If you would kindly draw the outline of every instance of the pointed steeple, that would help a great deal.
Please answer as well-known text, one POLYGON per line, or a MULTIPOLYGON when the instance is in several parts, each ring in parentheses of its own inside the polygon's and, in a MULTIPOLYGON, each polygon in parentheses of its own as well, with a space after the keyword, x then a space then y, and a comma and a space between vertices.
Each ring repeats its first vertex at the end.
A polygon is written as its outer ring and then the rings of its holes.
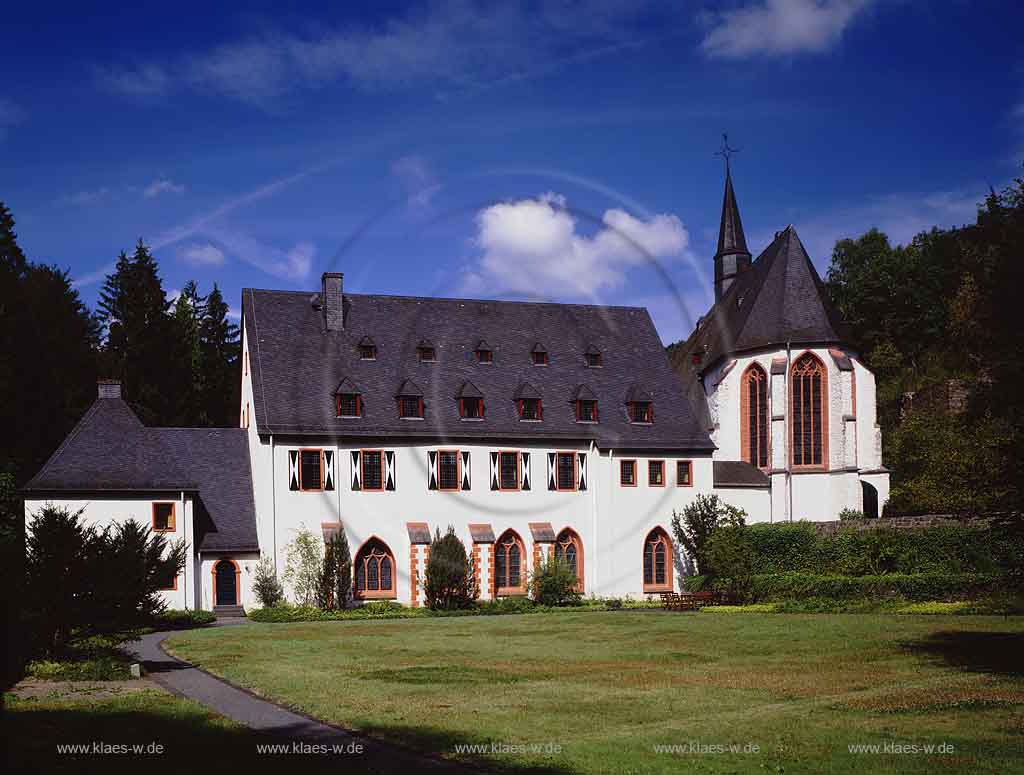
POLYGON ((749 268, 751 261, 751 255, 747 246, 732 181, 728 157, 726 157, 726 178, 717 251, 714 258, 715 268, 715 297, 717 302, 725 294, 737 275, 749 268))

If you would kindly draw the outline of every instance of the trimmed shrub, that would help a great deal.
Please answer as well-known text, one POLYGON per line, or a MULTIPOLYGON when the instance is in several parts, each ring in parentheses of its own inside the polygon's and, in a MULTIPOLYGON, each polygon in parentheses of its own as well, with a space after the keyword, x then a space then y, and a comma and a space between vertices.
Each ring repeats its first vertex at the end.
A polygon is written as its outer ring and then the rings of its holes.
POLYGON ((578 579, 576 574, 568 563, 561 559, 553 556, 549 556, 542 559, 538 567, 530 575, 530 587, 533 600, 540 605, 553 606, 579 605, 581 598, 578 588, 578 579))
POLYGON ((158 630, 169 630, 188 629, 207 626, 216 621, 216 617, 212 611, 171 609, 162 612, 155 619, 153 626, 158 630))
POLYGON ((712 533, 727 517, 738 518, 745 518, 746 514, 743 510, 721 502, 717 495, 708 495, 698 494, 693 502, 686 506, 681 513, 673 511, 671 525, 677 543, 684 547, 687 557, 693 560, 699 573, 707 572, 705 552, 705 546, 712 533))
POLYGON ((456 534, 453 526, 449 526, 446 533, 443 537, 437 529, 431 545, 425 575, 424 590, 427 606, 434 610, 451 610, 469 608, 479 594, 471 562, 463 544, 456 534))
POLYGON ((705 546, 705 556, 708 572, 713 578, 717 588, 727 591, 742 601, 749 592, 753 578, 752 543, 742 515, 732 513, 725 516, 722 522, 711 534, 705 546))
POLYGON ((347 608, 351 601, 352 577, 352 561, 349 544, 344 530, 337 530, 330 540, 332 551, 333 560, 336 566, 334 595, 333 600, 335 608, 341 610, 347 608))
POLYGON ((758 602, 785 601, 802 601, 810 599, 822 599, 842 601, 899 597, 913 601, 932 601, 953 600, 984 596, 998 588, 1004 577, 999 574, 892 574, 859 576, 821 575, 798 573, 781 573, 754 576, 751 585, 751 599, 758 602))
POLYGON ((269 557, 263 557, 258 564, 254 575, 253 590, 256 597, 262 607, 267 608, 279 605, 284 599, 284 591, 269 557))

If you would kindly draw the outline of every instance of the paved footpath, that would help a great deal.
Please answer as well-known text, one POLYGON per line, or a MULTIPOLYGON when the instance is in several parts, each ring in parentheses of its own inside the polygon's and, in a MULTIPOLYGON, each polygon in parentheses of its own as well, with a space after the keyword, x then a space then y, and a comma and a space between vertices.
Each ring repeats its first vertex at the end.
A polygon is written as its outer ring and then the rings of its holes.
MULTIPOLYGON (((275 741, 287 741, 319 745, 347 747, 350 743, 363 744, 363 753, 357 756, 345 755, 349 765, 370 772, 400 772, 406 775, 411 772, 464 773, 485 771, 476 768, 423 756, 399 747, 373 741, 292 711, 233 686, 190 664, 169 655, 160 648, 161 642, 175 632, 157 632, 142 636, 140 640, 127 644, 127 649, 139 658, 150 679, 176 693, 198 702, 226 717, 245 725, 275 741)), ((249 623, 243 621, 236 623, 220 623, 216 626, 245 626, 249 623)))

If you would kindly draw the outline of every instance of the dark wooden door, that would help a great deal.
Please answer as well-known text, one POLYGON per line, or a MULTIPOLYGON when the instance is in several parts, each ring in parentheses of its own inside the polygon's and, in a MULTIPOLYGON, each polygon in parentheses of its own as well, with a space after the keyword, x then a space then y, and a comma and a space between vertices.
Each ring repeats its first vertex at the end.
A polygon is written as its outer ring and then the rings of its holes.
POLYGON ((235 564, 227 560, 221 560, 216 567, 216 605, 238 605, 237 593, 236 572, 235 564))

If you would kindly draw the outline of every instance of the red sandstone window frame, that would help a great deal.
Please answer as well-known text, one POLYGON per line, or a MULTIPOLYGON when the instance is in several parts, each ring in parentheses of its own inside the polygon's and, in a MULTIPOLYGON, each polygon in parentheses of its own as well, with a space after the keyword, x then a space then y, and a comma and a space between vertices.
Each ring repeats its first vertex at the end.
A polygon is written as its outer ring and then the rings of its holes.
POLYGON ((584 553, 582 540, 577 532, 570 527, 566 527, 557 535, 553 550, 553 554, 556 558, 560 556, 559 546, 562 550, 560 555, 564 557, 565 550, 570 543, 575 546, 576 564, 576 570, 577 582, 575 586, 575 591, 582 594, 584 591, 584 553))
POLYGON ((424 415, 424 402, 422 397, 412 396, 397 396, 398 410, 400 419, 423 419, 424 415), (403 413, 403 399, 416 399, 417 403, 417 414, 407 414, 403 413))
POLYGON ((645 424, 643 425, 653 424, 653 402, 649 401, 630 401, 628 404, 628 413, 630 424, 645 424))
POLYGON ((583 423, 599 423, 599 418, 598 403, 597 399, 577 399, 575 403, 576 413, 576 422, 583 423), (593 408, 593 414, 592 419, 582 419, 582 404, 590 404, 593 408))
POLYGON ((666 485, 665 478, 666 480, 665 462, 662 458, 661 460, 648 460, 648 487, 663 487, 666 485), (661 473, 660 478, 661 479, 660 483, 656 483, 652 482, 652 473, 659 468, 661 473))
POLYGON ((549 357, 547 351, 536 351, 531 354, 532 358, 532 364, 535 366, 545 366, 549 365, 549 357))
POLYGON ((178 576, 181 574, 176 574, 172 582, 172 585, 168 587, 163 587, 159 588, 159 591, 178 591, 178 576))
POLYGON ((495 597, 520 596, 526 595, 527 590, 526 581, 527 577, 525 544, 517 532, 511 528, 502 533, 494 545, 495 558, 494 567, 495 577, 492 581, 495 597), (504 582, 509 580, 507 555, 511 553, 511 546, 516 545, 519 551, 519 586, 501 586, 497 577, 499 561, 498 556, 499 551, 504 551, 506 555, 505 567, 506 571, 504 582))
POLYGON ((511 492, 521 490, 521 456, 518 450, 499 450, 498 455, 498 468, 497 473, 498 487, 499 491, 511 492), (506 455, 513 455, 515 458, 515 473, 516 483, 514 487, 505 487, 502 475, 502 458, 506 455))
POLYGON ((386 473, 384 469, 385 465, 385 455, 383 449, 360 449, 360 483, 361 491, 368 492, 383 492, 385 488, 386 473), (380 465, 380 487, 368 487, 366 483, 366 462, 368 454, 372 454, 379 455, 380 465))
POLYGON ((691 460, 681 460, 676 462, 676 487, 693 487, 693 468, 691 460), (680 472, 685 471, 685 481, 680 472))
POLYGON ((397 568, 393 552, 386 543, 374 534, 362 544, 356 554, 353 566, 353 596, 360 600, 387 599, 395 599, 397 595, 397 568), (359 589, 359 566, 363 565, 363 579, 364 587, 369 577, 369 562, 372 558, 377 564, 378 589, 359 589), (390 562, 390 585, 387 589, 381 586, 381 570, 384 558, 390 562), (380 554, 373 554, 379 548, 380 554))
POLYGON ((475 351, 475 356, 477 363, 483 364, 485 365, 493 363, 493 351, 488 349, 479 349, 475 351))
POLYGON ((477 420, 483 420, 485 417, 485 403, 483 397, 471 397, 469 398, 459 398, 459 413, 460 419, 477 420), (479 410, 477 416, 467 416, 466 410, 467 402, 477 402, 479 410))
POLYGON ((462 457, 460 449, 454 449, 446 448, 444 449, 437 449, 437 487, 438 491, 449 492, 456 492, 461 490, 462 478, 462 457), (441 458, 442 454, 454 454, 456 463, 456 468, 455 487, 446 487, 442 486, 441 464, 441 458))
POLYGON ((323 448, 300 448, 298 451, 298 477, 299 491, 306 492, 318 492, 323 491, 325 477, 323 448), (313 452, 318 453, 320 458, 320 465, 319 463, 320 474, 319 481, 317 486, 306 486, 303 480, 303 454, 313 452))
POLYGON ((176 528, 176 502, 158 501, 160 502, 153 502, 151 506, 152 514, 151 528, 152 532, 165 533, 175 532, 176 528), (167 522, 167 527, 161 528, 157 527, 157 508, 162 506, 170 506, 170 513, 167 522))
POLYGON ((362 417, 362 408, 361 395, 358 393, 340 393, 335 396, 336 402, 336 417, 343 418, 349 419, 362 417), (355 414, 342 414, 341 408, 341 404, 343 396, 351 396, 355 398, 355 414))
POLYGON ((517 402, 518 413, 520 421, 533 422, 539 422, 543 420, 543 412, 542 399, 539 398, 535 399, 519 399, 517 402), (523 416, 525 407, 527 401, 536 401, 537 412, 535 418, 527 418, 523 416))
POLYGON ((358 346, 360 360, 366 360, 371 361, 377 359, 377 349, 376 345, 368 344, 358 346))
MULTIPOLYGON (((808 349, 792 362, 789 374, 789 457, 792 469, 802 471, 827 471, 829 456, 828 444, 829 414, 828 389, 828 370, 821 358, 808 349), (796 412, 797 392, 795 384, 798 367, 805 361, 812 362, 820 378, 819 406, 820 414, 820 421, 817 428, 813 428, 813 405, 810 410, 812 425, 810 433, 807 437, 810 441, 812 461, 815 435, 820 443, 821 461, 808 463, 797 462, 796 452, 797 420, 796 412)), ((801 384, 800 396, 802 408, 805 404, 805 393, 801 384)), ((801 451, 804 452, 804 445, 801 441, 801 451)), ((806 455, 802 455, 800 459, 806 459, 806 455)))
POLYGON ((637 487, 637 459, 622 459, 620 462, 620 487, 637 487), (631 483, 625 481, 624 473, 627 466, 627 464, 631 471, 632 479, 631 483))
POLYGON ((555 490, 561 492, 572 492, 577 490, 579 482, 578 477, 579 473, 578 464, 578 454, 574 451, 559 451, 555 453, 555 490), (568 488, 560 487, 559 462, 563 455, 571 455, 573 460, 573 471, 572 486, 568 488))
POLYGON ((740 428, 741 444, 741 459, 762 470, 769 468, 771 458, 770 453, 771 442, 770 435, 770 386, 768 374, 760 364, 753 362, 744 371, 741 378, 740 428), (755 449, 751 451, 751 412, 756 412, 756 416, 763 419, 763 429, 760 419, 755 420, 756 430, 754 444, 755 449), (764 407, 760 404, 763 390, 764 407), (761 443, 762 436, 764 440, 763 450, 761 443))
POLYGON ((663 528, 657 526, 648 533, 644 540, 642 563, 642 569, 643 589, 644 593, 654 593, 666 591, 673 591, 673 550, 671 541, 663 528), (657 546, 662 545, 664 552, 664 575, 662 583, 657 581, 657 546), (651 557, 650 568, 651 568, 650 583, 647 579, 648 555, 649 548, 651 557))

